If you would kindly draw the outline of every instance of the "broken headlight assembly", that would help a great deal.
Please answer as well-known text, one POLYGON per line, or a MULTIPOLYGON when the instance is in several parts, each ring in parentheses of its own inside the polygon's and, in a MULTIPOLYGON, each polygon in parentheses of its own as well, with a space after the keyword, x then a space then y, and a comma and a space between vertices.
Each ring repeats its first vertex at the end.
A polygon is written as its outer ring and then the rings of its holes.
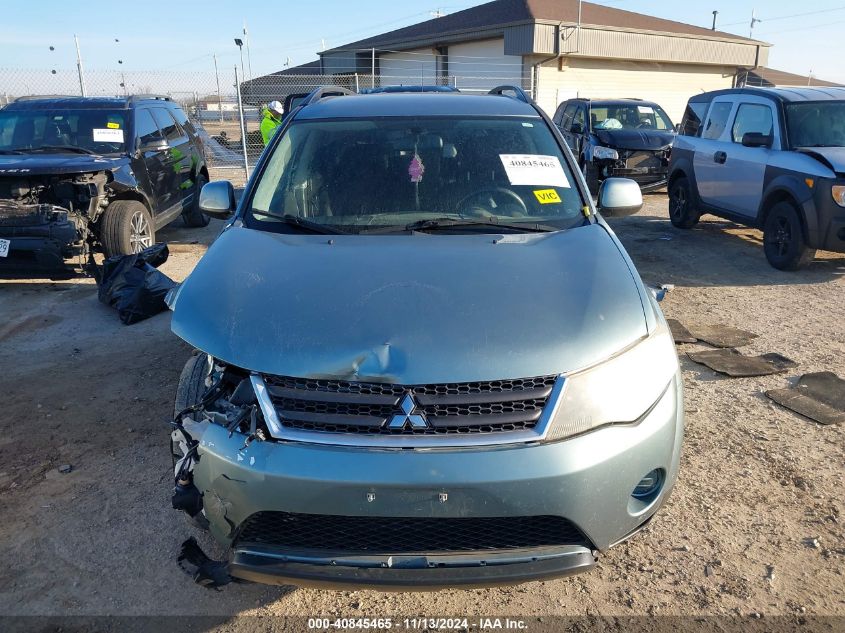
POLYGON ((244 436, 244 449, 254 440, 263 440, 269 437, 257 400, 255 391, 249 373, 242 369, 224 364, 209 356, 200 357, 195 361, 202 364, 202 385, 185 385, 197 389, 200 395, 198 401, 178 412, 171 423, 172 429, 171 440, 175 483, 172 504, 175 509, 183 510, 201 525, 202 495, 193 483, 193 466, 200 458, 197 451, 200 441, 194 436, 200 434, 202 424, 214 424, 226 428, 231 438, 236 432, 244 436))
POLYGON ((602 146, 595 146, 592 151, 593 158, 599 160, 617 160, 619 157, 618 152, 614 149, 602 146))
POLYGON ((662 398, 678 368, 677 356, 673 340, 666 326, 661 326, 647 338, 618 355, 595 366, 566 376, 566 384, 560 401, 552 419, 546 439, 552 441, 568 438, 608 425, 637 423, 662 398))

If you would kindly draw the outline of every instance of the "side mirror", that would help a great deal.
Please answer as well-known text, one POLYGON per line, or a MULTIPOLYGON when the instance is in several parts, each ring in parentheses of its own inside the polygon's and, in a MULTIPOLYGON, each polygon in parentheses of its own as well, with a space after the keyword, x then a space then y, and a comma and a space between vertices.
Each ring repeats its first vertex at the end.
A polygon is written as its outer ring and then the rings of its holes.
POLYGON ((634 214, 642 208, 643 204, 642 193, 638 184, 634 180, 623 178, 609 178, 603 181, 598 194, 598 211, 606 216, 619 217, 626 217, 634 214))
POLYGON ((673 126, 673 130, 676 134, 680 133, 681 129, 681 125, 682 124, 678 123, 673 126))
POLYGON ((159 139, 154 141, 141 144, 138 147, 138 152, 142 153, 151 152, 158 152, 168 150, 169 146, 168 142, 164 139, 159 139))
POLYGON ((757 132, 748 132, 743 135, 742 140, 742 145, 748 147, 770 147, 773 143, 773 139, 772 135, 767 135, 757 132))
POLYGON ((236 204, 234 189, 230 181, 215 181, 204 185, 200 193, 199 204, 200 210, 207 215, 216 218, 225 220, 230 218, 235 210, 236 204))
POLYGON ((579 123, 575 123, 570 127, 570 132, 573 134, 579 135, 583 133, 583 128, 581 124, 579 123))

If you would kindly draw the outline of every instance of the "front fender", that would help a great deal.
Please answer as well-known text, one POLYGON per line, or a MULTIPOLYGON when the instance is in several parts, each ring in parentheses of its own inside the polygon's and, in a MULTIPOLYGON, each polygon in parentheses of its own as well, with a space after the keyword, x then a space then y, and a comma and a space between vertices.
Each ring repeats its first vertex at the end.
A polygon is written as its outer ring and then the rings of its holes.
POLYGON ((771 173, 771 171, 778 171, 777 168, 768 167, 765 180, 768 184, 764 190, 757 214, 757 223, 760 228, 765 224, 766 215, 775 201, 788 197, 796 203, 803 222, 809 244, 816 243, 819 236, 819 223, 813 199, 813 191, 808 185, 803 175, 799 176, 794 173, 771 173))

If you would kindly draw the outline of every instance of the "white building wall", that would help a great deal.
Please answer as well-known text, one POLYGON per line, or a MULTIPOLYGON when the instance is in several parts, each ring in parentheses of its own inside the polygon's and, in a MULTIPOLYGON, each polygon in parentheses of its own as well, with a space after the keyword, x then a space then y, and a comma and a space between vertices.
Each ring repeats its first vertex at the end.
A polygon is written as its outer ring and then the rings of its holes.
POLYGON ((504 38, 493 39, 452 45, 448 46, 448 75, 454 78, 458 88, 468 91, 489 89, 504 84, 522 86, 523 70, 522 56, 504 55, 504 38))
POLYGON ((559 103, 573 97, 602 98, 639 98, 659 103, 676 124, 680 122, 688 99, 693 95, 708 91, 730 88, 736 68, 688 64, 676 64, 614 60, 569 58, 564 58, 560 71, 558 61, 550 62, 539 69, 538 91, 537 102, 552 117, 559 103))
POLYGON ((431 85, 437 83, 436 78, 437 65, 436 60, 436 52, 429 48, 393 53, 379 53, 379 71, 381 78, 381 85, 417 85, 424 84, 431 85))

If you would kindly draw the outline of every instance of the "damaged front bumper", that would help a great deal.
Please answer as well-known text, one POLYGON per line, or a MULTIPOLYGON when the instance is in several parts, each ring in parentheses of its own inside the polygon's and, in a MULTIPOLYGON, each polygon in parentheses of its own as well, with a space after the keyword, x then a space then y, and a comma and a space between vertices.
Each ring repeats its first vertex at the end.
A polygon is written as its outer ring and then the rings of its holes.
POLYGON ((64 265, 65 260, 84 254, 87 246, 82 236, 83 231, 79 228, 85 224, 78 216, 61 207, 44 204, 31 205, 1 204, 0 209, 0 239, 10 240, 9 254, 6 258, 0 259, 0 263, 5 267, 20 265, 42 268, 58 268, 64 265))
MULTIPOLYGON (((683 428, 683 413, 680 377, 676 378, 653 408, 635 424, 606 427, 559 442, 455 449, 376 449, 257 439, 212 422, 185 423, 197 443, 192 479, 202 497, 203 514, 213 535, 231 549, 226 571, 234 578, 266 583, 342 587, 372 586, 389 589, 509 584, 584 572, 595 565, 597 552, 635 533, 655 513, 669 495, 677 474, 683 428), (305 520, 344 526, 348 534, 380 531, 393 520, 423 526, 460 521, 532 520, 540 516, 564 520, 574 529, 572 538, 525 547, 480 548, 472 551, 448 551, 448 547, 379 549, 291 544, 295 522, 305 520), (660 491, 645 502, 630 495, 644 475, 657 468, 666 473, 660 491), (258 531, 245 528, 262 515, 277 515, 282 518, 258 531)), ((427 533, 428 527, 409 527, 406 536, 427 533)))

